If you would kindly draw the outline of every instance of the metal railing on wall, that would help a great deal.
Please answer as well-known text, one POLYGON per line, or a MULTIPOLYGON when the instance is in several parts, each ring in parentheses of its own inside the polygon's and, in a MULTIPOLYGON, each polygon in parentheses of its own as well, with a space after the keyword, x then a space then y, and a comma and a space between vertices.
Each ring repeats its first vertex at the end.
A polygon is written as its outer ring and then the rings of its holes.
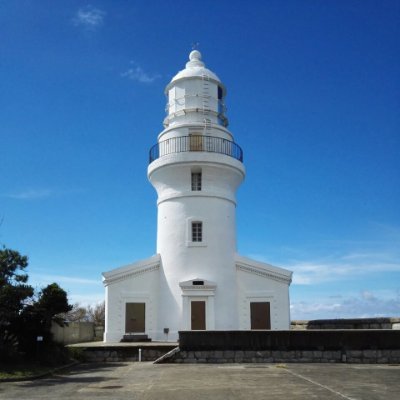
POLYGON ((149 163, 163 156, 174 153, 188 152, 192 151, 197 152, 207 152, 223 154, 234 158, 242 162, 243 162, 243 152, 240 146, 233 142, 223 138, 210 136, 198 135, 191 135, 189 136, 183 136, 170 138, 160 142, 151 147, 149 154, 149 163))

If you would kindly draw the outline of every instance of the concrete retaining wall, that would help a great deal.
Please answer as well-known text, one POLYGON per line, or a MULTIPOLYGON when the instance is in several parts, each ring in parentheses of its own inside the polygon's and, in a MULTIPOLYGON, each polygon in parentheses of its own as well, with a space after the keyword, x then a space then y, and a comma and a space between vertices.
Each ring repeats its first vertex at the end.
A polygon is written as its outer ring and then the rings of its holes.
POLYGON ((257 363, 261 362, 276 363, 302 362, 329 363, 341 362, 352 363, 400 363, 400 330, 313 330, 311 331, 190 331, 180 332, 180 350, 161 361, 173 363, 257 363))
MULTIPOLYGON (((188 331, 180 332, 180 345, 179 349, 162 358, 159 362, 170 363, 297 363, 375 363, 396 364, 400 363, 400 330, 307 330, 305 331, 188 331)), ((175 348, 176 344, 167 345, 146 344, 141 345, 137 344, 131 346, 123 345, 104 346, 103 344, 86 346, 82 345, 74 345, 73 347, 81 348, 86 359, 92 362, 138 361, 139 349, 141 349, 141 361, 154 361, 175 348)))
POLYGON ((61 327, 55 323, 52 324, 51 332, 52 332, 54 340, 59 343, 66 344, 70 344, 100 340, 102 340, 103 336, 104 328, 102 327, 95 327, 93 322, 69 322, 67 326, 61 327))
POLYGON ((261 350, 257 351, 253 350, 217 350, 187 351, 181 350, 173 355, 168 359, 162 361, 168 363, 337 363, 341 362, 348 363, 400 363, 400 350, 338 350, 334 351, 290 350, 261 350))
POLYGON ((296 350, 370 350, 393 350, 400 349, 400 330, 332 330, 286 331, 257 330, 255 331, 181 331, 179 334, 179 347, 183 350, 296 350))
POLYGON ((154 361, 177 346, 172 344, 170 348, 165 346, 158 348, 155 345, 150 348, 142 347, 144 348, 134 347, 118 347, 114 346, 110 347, 92 348, 84 348, 83 353, 85 360, 89 362, 107 362, 138 361, 139 357, 139 348, 141 351, 141 361, 154 361))

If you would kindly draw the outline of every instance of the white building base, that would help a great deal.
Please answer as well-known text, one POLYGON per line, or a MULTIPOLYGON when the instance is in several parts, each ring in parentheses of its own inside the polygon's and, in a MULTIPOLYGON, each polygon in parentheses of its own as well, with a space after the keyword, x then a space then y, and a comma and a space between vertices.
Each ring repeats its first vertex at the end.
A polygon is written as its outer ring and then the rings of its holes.
POLYGON ((104 273, 104 282, 106 286, 106 324, 104 338, 104 342, 119 342, 125 334, 145 334, 154 341, 177 341, 179 330, 192 330, 192 313, 191 302, 205 302, 205 330, 248 330, 252 328, 252 303, 265 304, 269 309, 269 329, 276 330, 285 330, 290 328, 289 302, 289 286, 292 272, 267 264, 258 262, 239 255, 235 256, 236 280, 236 287, 231 287, 234 303, 235 324, 223 325, 219 323, 227 313, 231 313, 231 304, 218 304, 219 281, 203 280, 197 277, 183 282, 176 282, 176 286, 180 288, 180 302, 176 302, 174 307, 167 312, 172 318, 159 317, 161 308, 165 313, 163 298, 159 296, 163 273, 161 258, 158 254, 148 259, 104 273), (144 306, 143 325, 143 330, 131 331, 127 304, 139 304, 144 306), (162 325, 165 320, 178 322, 167 327, 162 325))

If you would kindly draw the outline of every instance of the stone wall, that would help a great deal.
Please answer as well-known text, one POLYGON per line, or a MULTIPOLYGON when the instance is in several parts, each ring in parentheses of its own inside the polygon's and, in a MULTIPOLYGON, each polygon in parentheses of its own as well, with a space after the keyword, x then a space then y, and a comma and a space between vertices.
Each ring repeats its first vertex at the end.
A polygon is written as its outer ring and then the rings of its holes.
POLYGON ((333 363, 400 363, 400 330, 308 330, 300 331, 188 331, 180 332, 179 351, 173 352, 168 356, 163 358, 160 362, 177 363, 290 363, 294 362, 333 363))
POLYGON ((92 362, 107 362, 138 361, 140 349, 142 361, 153 361, 165 363, 301 363, 377 363, 400 364, 400 330, 310 330, 288 331, 188 331, 180 332, 180 348, 173 344, 167 345, 148 344, 127 346, 118 345, 108 346, 103 344, 95 345, 73 345, 82 349, 85 359, 92 362))
POLYGON ((295 320, 291 322, 291 330, 329 329, 331 330, 338 329, 400 329, 400 318, 357 318, 353 319, 334 319, 312 320, 309 321, 305 320, 295 320))
POLYGON ((279 350, 283 351, 294 350, 324 351, 339 350, 400 350, 400 330, 306 330, 292 331, 255 330, 251 331, 183 331, 179 332, 179 346, 181 350, 193 351, 212 350, 279 350))
POLYGON ((159 348, 155 346, 139 348, 140 347, 121 347, 113 346, 108 347, 104 346, 102 347, 84 348, 83 353, 84 359, 89 362, 116 362, 139 361, 139 350, 141 350, 141 361, 154 361, 162 356, 166 353, 174 348, 176 346, 172 345, 169 347, 164 346, 159 348))
POLYGON ((320 351, 304 350, 217 350, 189 351, 181 350, 161 362, 172 363, 338 363, 342 362, 347 363, 400 363, 400 350, 340 350, 332 351, 324 350, 320 351))

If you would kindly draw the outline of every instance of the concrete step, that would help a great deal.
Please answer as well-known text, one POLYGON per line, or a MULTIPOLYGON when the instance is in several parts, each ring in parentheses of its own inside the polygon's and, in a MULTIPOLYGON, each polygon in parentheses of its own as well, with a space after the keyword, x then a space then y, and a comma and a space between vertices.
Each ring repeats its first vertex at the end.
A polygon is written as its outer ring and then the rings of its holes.
POLYGON ((148 338, 148 335, 144 334, 125 334, 121 340, 121 342, 151 342, 151 338, 148 338))

